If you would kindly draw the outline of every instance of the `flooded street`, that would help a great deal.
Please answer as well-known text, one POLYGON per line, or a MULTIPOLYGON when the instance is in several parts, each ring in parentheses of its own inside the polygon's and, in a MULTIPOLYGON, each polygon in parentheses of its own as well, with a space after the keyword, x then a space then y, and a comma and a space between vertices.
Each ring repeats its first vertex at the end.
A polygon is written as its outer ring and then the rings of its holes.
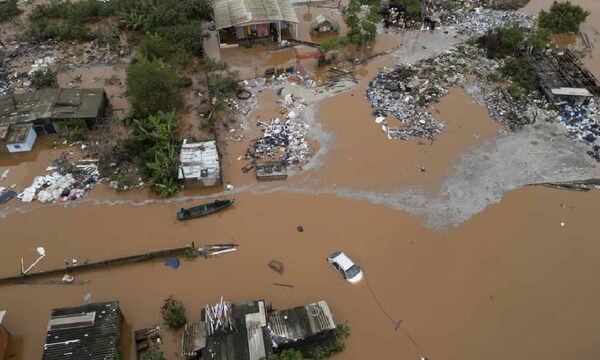
MULTIPOLYGON (((279 309, 323 299, 329 302, 337 322, 348 322, 353 332, 340 359, 418 359, 418 355, 448 359, 589 358, 600 350, 593 334, 600 330, 600 320, 588 313, 600 299, 600 290, 592 280, 600 272, 598 236, 600 229, 589 224, 600 200, 600 191, 582 194, 531 187, 511 194, 458 229, 438 233, 420 226, 421 220, 385 207, 328 196, 291 195, 283 193, 264 195, 239 194, 235 207, 219 215, 179 224, 174 215, 180 204, 159 204, 140 207, 79 205, 75 207, 46 206, 22 215, 11 215, 2 220, 0 235, 4 240, 18 235, 19 241, 4 249, 0 266, 1 274, 17 274, 21 255, 29 262, 35 258, 31 250, 43 244, 48 254, 38 269, 58 268, 67 257, 90 261, 186 244, 235 242, 240 245, 238 252, 213 259, 184 262, 178 271, 164 266, 161 261, 78 274, 77 278, 92 281, 84 286, 9 285, 0 290, 0 302, 8 310, 7 325, 16 337, 22 359, 39 358, 51 308, 79 304, 88 292, 94 301, 119 299, 127 322, 135 329, 160 320, 158 310, 163 299, 173 294, 184 302, 191 320, 197 320, 202 304, 218 301, 221 295, 236 301, 265 298, 279 309), (367 279, 354 287, 341 279, 325 261, 327 255, 341 248, 361 264, 367 279), (387 313, 415 340, 417 346, 387 318, 372 297, 369 286, 387 313), (280 276, 266 266, 273 258, 285 263, 285 272, 280 276), (294 288, 273 287, 273 282, 292 284, 294 288), (303 225, 305 233, 296 232, 297 225, 303 225)), ((169 359, 174 359, 179 340, 167 335, 164 349, 169 359)))
MULTIPOLYGON (((246 116, 244 140, 228 142, 222 153, 222 176, 234 189, 186 190, 169 199, 160 198, 147 188, 120 193, 103 183, 79 200, 65 204, 24 204, 15 199, 0 208, 0 277, 18 276, 21 263, 31 264, 37 258, 36 247, 44 246, 47 254, 34 271, 61 268, 69 258, 91 262, 186 245, 238 243, 238 251, 210 259, 182 260, 178 270, 165 266, 164 259, 73 274, 77 280, 89 280, 86 285, 0 285, 0 310, 8 310, 3 324, 13 334, 7 357, 14 360, 40 359, 42 353, 51 309, 83 304, 86 294, 95 302, 118 300, 127 324, 128 345, 123 358, 136 359, 131 332, 162 321, 160 307, 170 295, 184 303, 188 321, 198 321, 204 304, 218 302, 221 297, 238 303, 262 298, 279 310, 326 299, 338 324, 347 323, 351 330, 345 351, 332 357, 337 360, 389 359, 408 360, 465 360, 596 359, 600 351, 600 319, 594 310, 600 302, 600 248, 597 215, 600 208, 600 189, 585 193, 530 186, 504 193, 501 202, 474 210, 475 215, 458 226, 427 227, 427 213, 408 210, 392 193, 412 189, 443 199, 457 188, 442 192, 444 182, 458 171, 456 165, 465 156, 502 137, 502 127, 463 88, 455 87, 428 110, 446 126, 435 141, 391 141, 376 122, 364 92, 381 67, 410 62, 423 53, 442 50, 455 41, 440 33, 410 32, 381 34, 370 51, 375 53, 399 47, 399 51, 355 67, 356 86, 308 104, 306 117, 310 118, 314 158, 285 181, 258 183, 252 170, 245 175, 240 169, 248 162, 240 160, 252 139, 262 136, 255 121, 283 117, 276 88, 265 88, 258 93, 258 105, 246 116), (325 260, 330 254, 341 249, 361 266, 366 277, 354 286, 343 280, 325 260), (220 213, 194 220, 178 221, 175 214, 179 210, 218 198, 235 198, 235 205, 220 213), (282 262, 286 269, 280 275, 266 265, 273 259, 282 262)), ((78 147, 51 147, 57 136, 39 137, 33 152, 0 157, 0 172, 11 170, 0 186, 23 189, 65 150, 79 154, 78 147)), ((268 67, 295 65, 298 48, 259 47, 222 49, 221 56, 251 79, 268 67)), ((129 109, 124 94, 124 65, 83 72, 79 69, 59 74, 62 86, 105 87, 114 110, 124 115, 129 109)), ((595 0, 576 0, 592 13, 583 28, 597 45, 600 4, 595 0)), ((181 334, 164 329, 162 350, 168 360, 180 359, 181 334)), ((584 60, 596 76, 600 76, 600 57, 596 50, 584 60)), ((550 6, 550 0, 532 0, 525 10, 531 13, 550 6)), ((333 13, 331 9, 310 8, 311 17, 333 13)), ((300 28, 302 38, 318 42, 305 26, 300 28)), ((478 158, 482 164, 492 155, 485 148, 478 158)), ((195 112, 188 111, 189 127, 195 126, 195 112)), ((477 174, 463 173, 463 177, 478 182, 477 174)), ((450 204, 442 203, 446 213, 457 211, 450 204)), ((309 12, 305 6, 297 11, 302 18, 309 12)))

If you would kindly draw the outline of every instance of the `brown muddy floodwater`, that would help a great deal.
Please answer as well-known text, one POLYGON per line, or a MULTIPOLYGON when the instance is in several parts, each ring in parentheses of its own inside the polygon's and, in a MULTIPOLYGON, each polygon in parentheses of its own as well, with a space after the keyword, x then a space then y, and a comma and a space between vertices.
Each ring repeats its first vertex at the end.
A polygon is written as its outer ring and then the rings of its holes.
MULTIPOLYGON (((183 223, 175 221, 174 211, 191 203, 132 206, 43 206, 25 214, 12 215, 0 220, 0 236, 4 244, 0 259, 0 274, 11 275, 18 273, 20 256, 32 262, 34 247, 44 246, 48 254, 37 270, 61 266, 64 259, 95 260, 192 243, 238 242, 238 252, 214 259, 183 263, 177 271, 164 266, 161 261, 78 274, 77 278, 92 281, 86 286, 13 285, 0 287, 0 304, 9 312, 5 323, 17 339, 10 348, 16 359, 37 359, 42 352, 46 323, 52 308, 80 304, 85 294, 92 294, 93 301, 119 299, 126 319, 133 330, 159 320, 160 302, 171 294, 184 302, 190 320, 197 320, 203 304, 218 301, 221 295, 234 301, 264 298, 280 309, 326 298, 338 323, 348 322, 352 330, 346 349, 337 359, 418 359, 422 354, 433 359, 539 359, 591 358, 600 351, 595 335, 600 329, 600 319, 594 311, 600 298, 600 288, 595 280, 600 273, 599 227, 592 224, 600 199, 600 191, 584 194, 530 187, 511 194, 459 228, 442 233, 421 227, 421 220, 385 207, 333 197, 285 194, 239 195, 234 208, 216 216, 183 223), (341 248, 363 266, 367 279, 355 287, 340 279, 324 260, 328 254, 341 248), (274 258, 285 264, 283 276, 275 273, 266 266, 274 258), (291 283, 295 288, 273 287, 272 282, 291 283), (377 305, 372 292, 390 317, 391 321, 377 305), (306 229, 302 234, 294 229, 300 224, 306 229), (393 322, 402 321, 399 332, 393 322)), ((167 330, 164 349, 168 359, 175 359, 179 339, 167 330)))
MULTIPOLYGON (((9 213, 0 220, 0 276, 18 275, 21 256, 27 264, 35 259, 35 247, 44 246, 48 255, 35 270, 62 267, 65 259, 97 260, 188 244, 238 243, 239 251, 214 259, 183 262, 177 271, 167 267, 160 261, 76 274, 76 278, 91 281, 85 286, 11 285, 0 287, 0 309, 8 311, 4 324, 13 334, 8 355, 15 360, 39 359, 42 353, 47 322, 52 308, 82 304, 84 295, 92 294, 92 301, 119 300, 129 327, 128 332, 161 321, 159 310, 164 299, 171 295, 185 303, 189 321, 198 321, 203 304, 216 302, 223 296, 235 302, 266 298, 276 309, 297 306, 323 299, 329 303, 337 323, 348 323, 352 332, 345 351, 333 358, 341 360, 386 359, 418 360, 421 355, 433 360, 533 360, 596 359, 600 351, 599 334, 600 272, 600 228, 597 224, 600 192, 580 193, 532 187, 512 192, 459 227, 437 232, 422 226, 424 219, 380 205, 328 195, 279 192, 258 194, 251 191, 237 192, 235 206, 220 214, 186 222, 175 220, 176 210, 205 201, 198 199, 222 189, 188 191, 169 201, 158 199, 147 190, 119 193, 100 185, 83 199, 69 205, 20 204, 16 199, 0 209, 9 213), (338 277, 324 259, 335 250, 343 250, 364 268, 366 279, 353 286, 338 277), (283 262, 285 270, 281 276, 266 266, 273 259, 283 262), (292 284, 293 288, 273 286, 274 282, 292 284), (302 234, 295 230, 299 224, 306 229, 302 234)), ((301 173, 285 182, 290 189, 308 184, 330 188, 340 186, 353 190, 392 190, 415 185, 434 192, 460 155, 497 136, 499 126, 463 90, 456 88, 429 110, 447 126, 434 143, 389 141, 375 121, 363 91, 381 66, 393 66, 395 58, 388 55, 358 69, 359 85, 347 92, 323 100, 314 115, 331 138, 318 144, 323 151, 322 166, 301 173)), ((0 170, 12 169, 0 186, 27 187, 35 176, 43 174, 48 162, 70 148, 49 150, 53 137, 39 138, 33 153, 0 157, 0 170)), ((255 187, 252 175, 239 172, 245 162, 236 160, 256 132, 248 134, 242 143, 230 143, 224 155, 224 177, 237 187, 255 187)), ((259 95, 260 107, 250 114, 249 122, 278 115, 277 96, 272 90, 259 95)), ((594 0, 579 0, 592 14, 583 28, 596 43, 600 4, 594 0)), ((179 335, 165 329, 163 349, 168 360, 178 359, 179 335)), ((293 61, 294 48, 262 59, 259 67, 293 61)), ((407 39, 388 34, 375 48, 392 48, 407 39)), ((600 63, 595 52, 584 61, 599 76, 600 63)), ((550 6, 550 1, 532 0, 527 12, 550 6)), ((86 83, 112 76, 108 74, 83 76, 86 83)), ((121 87, 114 86, 115 98, 120 96, 121 87)))

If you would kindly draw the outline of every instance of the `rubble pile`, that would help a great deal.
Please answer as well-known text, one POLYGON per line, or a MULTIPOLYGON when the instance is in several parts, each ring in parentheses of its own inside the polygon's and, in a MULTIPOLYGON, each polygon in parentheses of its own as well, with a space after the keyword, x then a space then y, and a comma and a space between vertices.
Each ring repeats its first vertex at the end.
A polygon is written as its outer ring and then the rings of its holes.
POLYGON ((597 120, 597 115, 600 113, 594 101, 585 106, 578 106, 564 105, 559 108, 559 115, 555 118, 562 124, 578 139, 588 144, 592 147, 588 154, 600 163, 600 124, 597 120))
POLYGON ((414 137, 432 140, 443 130, 443 124, 435 120, 431 114, 423 109, 428 105, 436 102, 447 93, 449 88, 463 82, 466 77, 466 69, 473 65, 472 59, 479 57, 477 50, 463 47, 458 47, 447 51, 434 58, 424 60, 414 65, 398 65, 392 69, 383 68, 380 72, 370 83, 366 93, 367 98, 375 110, 376 122, 382 125, 383 131, 387 133, 389 138, 406 140, 414 137), (400 122, 402 126, 398 128, 390 127, 385 118, 390 114, 395 116, 400 122))
POLYGON ((8 69, 10 59, 6 55, 6 54, 0 44, 0 96, 8 95, 12 93, 13 86, 8 69))
POLYGON ((495 28, 502 28, 516 25, 520 27, 529 29, 533 28, 535 20, 535 16, 523 14, 523 13, 511 11, 504 11, 479 8, 472 11, 456 13, 456 20, 452 23, 456 24, 456 29, 458 33, 471 37, 480 36, 495 28))
POLYGON ((278 156, 288 165, 298 164, 307 161, 310 156, 310 147, 306 139, 308 124, 295 118, 289 119, 283 122, 278 118, 266 122, 258 121, 258 127, 264 130, 263 137, 254 141, 252 147, 254 152, 253 157, 258 158, 269 157, 274 159, 278 156))
POLYGON ((48 168, 47 171, 55 171, 49 175, 38 176, 33 180, 33 184, 18 194, 18 198, 23 202, 31 202, 36 199, 43 203, 51 203, 57 201, 61 202, 78 199, 94 188, 100 179, 98 168, 96 164, 83 160, 74 165, 67 162, 64 154, 48 168))

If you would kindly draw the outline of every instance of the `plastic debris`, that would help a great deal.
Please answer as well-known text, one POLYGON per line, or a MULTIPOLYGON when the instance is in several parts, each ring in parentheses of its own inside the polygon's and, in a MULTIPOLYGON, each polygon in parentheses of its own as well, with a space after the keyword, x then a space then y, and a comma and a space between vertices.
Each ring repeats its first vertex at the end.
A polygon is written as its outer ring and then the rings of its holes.
POLYGON ((180 262, 178 258, 174 257, 170 257, 165 261, 165 265, 170 267, 174 269, 178 269, 180 265, 180 262))
POLYGON ((7 178, 10 171, 10 169, 6 169, 2 174, 0 177, 0 180, 5 180, 7 178))

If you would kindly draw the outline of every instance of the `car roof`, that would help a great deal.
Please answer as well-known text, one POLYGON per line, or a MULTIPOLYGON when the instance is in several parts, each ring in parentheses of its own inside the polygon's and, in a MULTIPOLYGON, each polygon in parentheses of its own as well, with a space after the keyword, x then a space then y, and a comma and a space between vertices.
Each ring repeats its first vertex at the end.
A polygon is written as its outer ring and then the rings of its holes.
POLYGON ((346 256, 343 252, 339 252, 339 254, 333 258, 342 268, 345 271, 352 267, 354 264, 351 259, 346 256))

